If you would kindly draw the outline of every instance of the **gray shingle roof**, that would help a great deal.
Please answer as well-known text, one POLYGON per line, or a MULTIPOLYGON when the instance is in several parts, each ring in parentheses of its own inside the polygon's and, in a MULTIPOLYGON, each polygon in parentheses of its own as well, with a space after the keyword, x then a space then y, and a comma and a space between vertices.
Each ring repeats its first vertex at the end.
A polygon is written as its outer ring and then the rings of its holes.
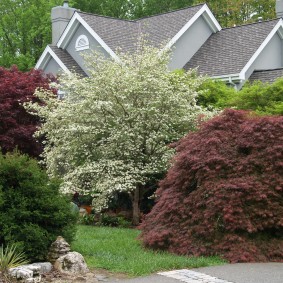
POLYGON ((147 38, 152 45, 156 47, 159 47, 167 41, 173 38, 190 19, 205 5, 202 4, 188 8, 178 10, 167 13, 140 19, 138 21, 141 25, 141 32, 148 37, 147 38))
POLYGON ((71 56, 67 51, 57 47, 58 46, 49 45, 49 46, 52 50, 58 57, 62 62, 68 69, 69 70, 74 72, 82 76, 87 76, 86 74, 77 63, 71 56))
POLYGON ((250 76, 249 81, 253 82, 259 80, 265 83, 272 83, 277 79, 280 77, 283 77, 283 68, 277 68, 279 69, 265 70, 258 70, 254 71, 252 75, 250 76))
POLYGON ((115 52, 117 48, 121 48, 123 51, 130 52, 134 50, 136 41, 138 36, 138 26, 135 21, 131 21, 118 19, 81 12, 78 12, 79 14, 87 23, 103 40, 111 49, 115 52))
POLYGON ((182 9, 166 13, 139 19, 134 21, 117 19, 109 17, 101 16, 82 12, 78 12, 79 14, 88 24, 105 42, 114 52, 119 48, 124 52, 133 52, 136 48, 137 41, 140 35, 143 34, 152 46, 159 47, 178 33, 181 28, 199 11, 204 4, 200 4, 195 6, 182 9))
POLYGON ((271 31, 278 22, 278 20, 270 20, 272 21, 267 21, 244 25, 236 27, 224 29, 212 35, 184 67, 186 69, 198 67, 199 74, 204 74, 210 76, 218 76, 239 73, 248 62, 249 60, 260 46, 271 31))

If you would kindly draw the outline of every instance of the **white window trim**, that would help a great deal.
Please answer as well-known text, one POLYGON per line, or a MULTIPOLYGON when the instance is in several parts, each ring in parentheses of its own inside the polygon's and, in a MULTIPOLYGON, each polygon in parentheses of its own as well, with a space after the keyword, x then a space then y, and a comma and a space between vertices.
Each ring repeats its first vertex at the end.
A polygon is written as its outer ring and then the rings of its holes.
POLYGON ((89 40, 87 36, 85 35, 81 35, 77 38, 75 46, 76 51, 80 51, 84 50, 89 49, 89 40), (83 40, 87 43, 84 45, 80 46, 79 44, 81 40, 83 40))

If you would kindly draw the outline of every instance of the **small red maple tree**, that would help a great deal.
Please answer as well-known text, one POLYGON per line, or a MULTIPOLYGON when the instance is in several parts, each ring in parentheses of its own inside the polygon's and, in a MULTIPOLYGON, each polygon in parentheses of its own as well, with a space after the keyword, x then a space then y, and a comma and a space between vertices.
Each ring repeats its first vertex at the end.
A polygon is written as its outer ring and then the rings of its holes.
POLYGON ((160 184, 160 188, 157 193, 158 201, 141 226, 143 243, 148 247, 167 250, 178 254, 199 256, 220 255, 232 262, 273 261, 283 261, 283 116, 263 117, 253 116, 248 112, 232 110, 227 110, 220 115, 201 125, 199 130, 184 137, 177 145, 177 154, 172 166, 166 177, 160 184))
POLYGON ((42 72, 38 70, 32 70, 28 72, 20 72, 17 67, 13 66, 11 69, 7 69, 0 67, 0 146, 2 153, 12 151, 16 148, 23 153, 25 153, 33 157, 38 157, 42 150, 42 146, 33 136, 39 123, 39 118, 28 113, 21 104, 28 101, 35 101, 36 99, 33 95, 35 89, 39 87, 49 89, 49 82, 55 78, 43 76, 42 72))

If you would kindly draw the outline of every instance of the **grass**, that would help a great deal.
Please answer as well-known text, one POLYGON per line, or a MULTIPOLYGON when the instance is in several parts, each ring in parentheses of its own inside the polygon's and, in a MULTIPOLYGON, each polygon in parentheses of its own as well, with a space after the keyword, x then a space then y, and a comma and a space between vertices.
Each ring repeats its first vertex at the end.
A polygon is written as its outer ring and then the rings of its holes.
POLYGON ((139 276, 146 275, 163 270, 190 268, 224 264, 225 261, 217 257, 189 257, 173 255, 166 252, 158 252, 142 248, 140 241, 137 240, 140 231, 132 229, 118 228, 85 226, 79 225, 76 239, 72 245, 72 249, 82 254, 87 262, 89 268, 103 268, 113 272, 120 272, 125 273, 131 276, 139 276))

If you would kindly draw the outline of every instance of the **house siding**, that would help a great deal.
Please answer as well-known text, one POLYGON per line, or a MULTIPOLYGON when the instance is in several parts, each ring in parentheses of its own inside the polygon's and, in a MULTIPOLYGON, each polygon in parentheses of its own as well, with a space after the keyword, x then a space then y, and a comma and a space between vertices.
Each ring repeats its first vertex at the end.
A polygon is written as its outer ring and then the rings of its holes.
POLYGON ((44 73, 48 74, 50 73, 54 74, 58 74, 58 73, 62 72, 62 70, 58 63, 57 63, 52 57, 46 65, 44 69, 44 73))
POLYGON ((194 23, 178 40, 173 46, 173 52, 171 61, 169 64, 169 70, 180 69, 184 67, 184 66, 192 57, 199 49, 210 36, 212 33, 212 31, 207 24, 201 15, 194 23))
POLYGON ((73 58, 82 69, 88 74, 87 69, 85 65, 85 61, 83 57, 83 54, 90 51, 90 50, 102 52, 102 54, 107 58, 111 56, 100 46, 100 45, 86 29, 81 25, 80 24, 76 31, 73 35, 72 38, 68 44, 66 48, 67 51, 73 58), (81 51, 76 51, 75 44, 76 46, 76 42, 77 38, 81 35, 86 35, 89 41, 89 49, 81 51))
POLYGON ((251 66, 247 71, 246 74, 246 79, 248 79, 255 70, 277 69, 283 67, 282 50, 282 41, 277 33, 276 33, 251 66))

